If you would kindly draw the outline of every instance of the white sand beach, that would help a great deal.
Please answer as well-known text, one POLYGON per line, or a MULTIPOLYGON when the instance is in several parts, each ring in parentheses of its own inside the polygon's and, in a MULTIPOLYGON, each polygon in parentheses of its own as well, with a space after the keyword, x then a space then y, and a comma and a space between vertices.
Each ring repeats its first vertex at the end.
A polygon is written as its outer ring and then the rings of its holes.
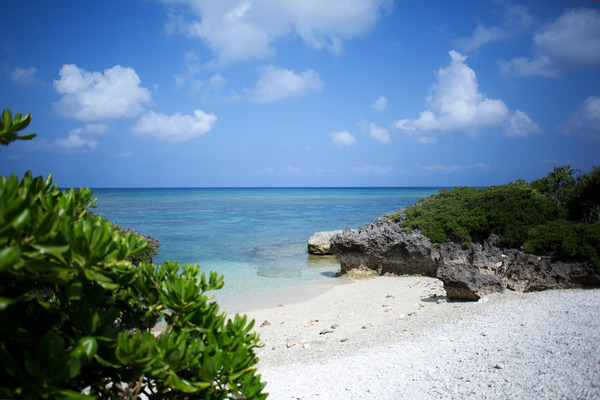
POLYGON ((338 285, 313 298, 268 309, 247 311, 248 315, 256 320, 255 330, 260 333, 263 347, 258 350, 260 360, 258 368, 272 399, 493 399, 504 398, 579 399, 600 398, 600 290, 562 290, 522 294, 513 292, 491 295, 477 302, 447 302, 441 282, 435 278, 419 277, 377 277, 338 285))

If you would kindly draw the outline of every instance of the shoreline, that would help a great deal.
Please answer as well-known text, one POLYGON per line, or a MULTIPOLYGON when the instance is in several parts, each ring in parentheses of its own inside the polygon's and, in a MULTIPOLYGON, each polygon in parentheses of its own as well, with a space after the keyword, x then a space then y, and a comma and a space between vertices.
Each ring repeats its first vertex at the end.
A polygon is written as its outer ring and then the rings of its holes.
POLYGON ((529 293, 508 292, 490 295, 477 302, 452 302, 447 300, 440 281, 435 278, 412 277, 377 277, 335 286, 315 297, 277 307, 244 311, 255 322, 254 331, 259 333, 263 347, 256 350, 260 360, 257 367, 264 380, 271 399, 314 398, 344 399, 363 398, 499 398, 522 397, 552 398, 600 398, 600 289, 564 290, 529 293))

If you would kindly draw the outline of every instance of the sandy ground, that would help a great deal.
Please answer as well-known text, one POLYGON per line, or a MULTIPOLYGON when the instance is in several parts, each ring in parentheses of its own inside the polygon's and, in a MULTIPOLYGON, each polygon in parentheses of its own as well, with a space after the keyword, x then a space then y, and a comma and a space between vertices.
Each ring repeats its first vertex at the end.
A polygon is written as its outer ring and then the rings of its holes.
POLYGON ((510 292, 491 295, 477 302, 452 302, 447 299, 439 279, 423 277, 377 277, 338 285, 311 299, 262 310, 252 310, 245 312, 256 321, 255 329, 260 335, 263 346, 257 351, 260 359, 258 368, 272 399, 425 399, 500 398, 577 399, 600 398, 600 290, 552 291, 526 294, 510 292))

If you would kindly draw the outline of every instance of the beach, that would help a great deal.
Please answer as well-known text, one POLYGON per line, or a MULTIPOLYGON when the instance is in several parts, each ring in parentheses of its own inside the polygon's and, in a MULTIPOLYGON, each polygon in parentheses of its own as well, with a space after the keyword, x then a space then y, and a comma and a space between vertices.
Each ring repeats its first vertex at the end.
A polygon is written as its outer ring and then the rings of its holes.
POLYGON ((600 290, 563 290, 528 293, 508 292, 490 295, 477 302, 454 302, 447 299, 440 281, 429 277, 384 277, 352 281, 347 280, 317 296, 297 302, 292 299, 273 308, 249 310, 245 313, 256 321, 254 330, 259 333, 263 347, 257 350, 260 361, 257 367, 271 399, 485 399, 510 398, 571 399, 600 398, 600 290))

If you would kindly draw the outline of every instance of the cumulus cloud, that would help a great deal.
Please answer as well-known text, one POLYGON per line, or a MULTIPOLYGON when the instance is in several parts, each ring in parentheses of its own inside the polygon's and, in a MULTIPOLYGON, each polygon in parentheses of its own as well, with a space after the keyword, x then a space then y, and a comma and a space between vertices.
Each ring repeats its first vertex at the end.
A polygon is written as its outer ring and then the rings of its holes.
POLYGON ((387 103, 387 99, 383 96, 381 96, 373 103, 371 107, 376 110, 380 112, 381 112, 387 109, 388 104, 387 103))
POLYGON ((317 49, 325 48, 335 53, 342 52, 344 41, 364 34, 375 24, 381 13, 392 5, 392 0, 354 0, 350 1, 334 0, 265 0, 258 2, 252 2, 248 0, 223 0, 219 1, 207 0, 163 0, 170 8, 167 29, 172 32, 176 32, 202 39, 215 53, 219 61, 225 63, 272 56, 275 51, 272 45, 285 37, 299 37, 307 46, 317 49))
POLYGON ((600 11, 589 8, 579 8, 567 11, 555 21, 543 27, 534 37, 534 54, 532 58, 520 57, 501 62, 501 68, 506 73, 521 76, 537 75, 544 76, 557 76, 569 69, 583 67, 600 65, 600 11))
POLYGON ((590 96, 584 100, 579 109, 573 114, 569 118, 565 129, 566 133, 580 136, 596 140, 600 140, 600 97, 596 96, 590 96))
POLYGON ((475 135, 482 129, 503 129, 508 136, 518 136, 525 137, 540 130, 536 123, 524 112, 519 110, 511 113, 503 101, 485 97, 479 90, 478 84, 475 73, 465 62, 467 57, 453 50, 449 53, 452 61, 450 65, 437 71, 437 83, 432 86, 431 94, 427 99, 429 108, 422 111, 418 119, 405 119, 394 122, 394 126, 402 133, 420 143, 432 143, 437 141, 437 134, 444 132, 459 131, 471 135, 475 135))
POLYGON ((94 151, 97 147, 99 143, 95 137, 104 133, 108 127, 104 124, 88 124, 83 128, 78 128, 69 132, 67 138, 54 140, 54 144, 58 147, 70 151, 94 151))
POLYGON ((357 144, 357 141, 354 135, 349 132, 345 131, 340 131, 342 132, 333 132, 331 135, 331 139, 334 145, 339 146, 349 146, 357 144))
POLYGON ((132 118, 143 112, 143 105, 151 102, 151 95, 149 90, 140 86, 141 80, 132 68, 125 68, 117 65, 102 72, 91 72, 81 69, 73 64, 66 64, 59 70, 60 80, 54 80, 54 89, 64 96, 54 105, 59 112, 66 117, 84 121, 96 121, 123 118, 132 118))
POLYGON ((279 68, 274 66, 268 66, 263 68, 263 73, 255 87, 251 92, 251 98, 257 102, 264 103, 276 101, 284 98, 301 96, 311 91, 320 91, 322 88, 322 83, 320 77, 314 70, 310 69, 298 74, 292 70, 279 68))
POLYGON ((24 68, 16 67, 11 72, 10 77, 12 82, 19 85, 32 85, 36 83, 38 79, 37 78, 37 69, 33 67, 28 68, 24 68))
POLYGON ((132 131, 139 136, 167 142, 183 142, 204 135, 212 129, 217 121, 217 117, 213 114, 208 114, 201 110, 195 110, 193 115, 182 115, 178 113, 172 115, 158 114, 152 111, 143 115, 132 129, 132 131))
POLYGON ((389 132, 385 129, 373 123, 370 123, 368 128, 369 134, 372 138, 382 143, 391 143, 391 138, 389 132))

